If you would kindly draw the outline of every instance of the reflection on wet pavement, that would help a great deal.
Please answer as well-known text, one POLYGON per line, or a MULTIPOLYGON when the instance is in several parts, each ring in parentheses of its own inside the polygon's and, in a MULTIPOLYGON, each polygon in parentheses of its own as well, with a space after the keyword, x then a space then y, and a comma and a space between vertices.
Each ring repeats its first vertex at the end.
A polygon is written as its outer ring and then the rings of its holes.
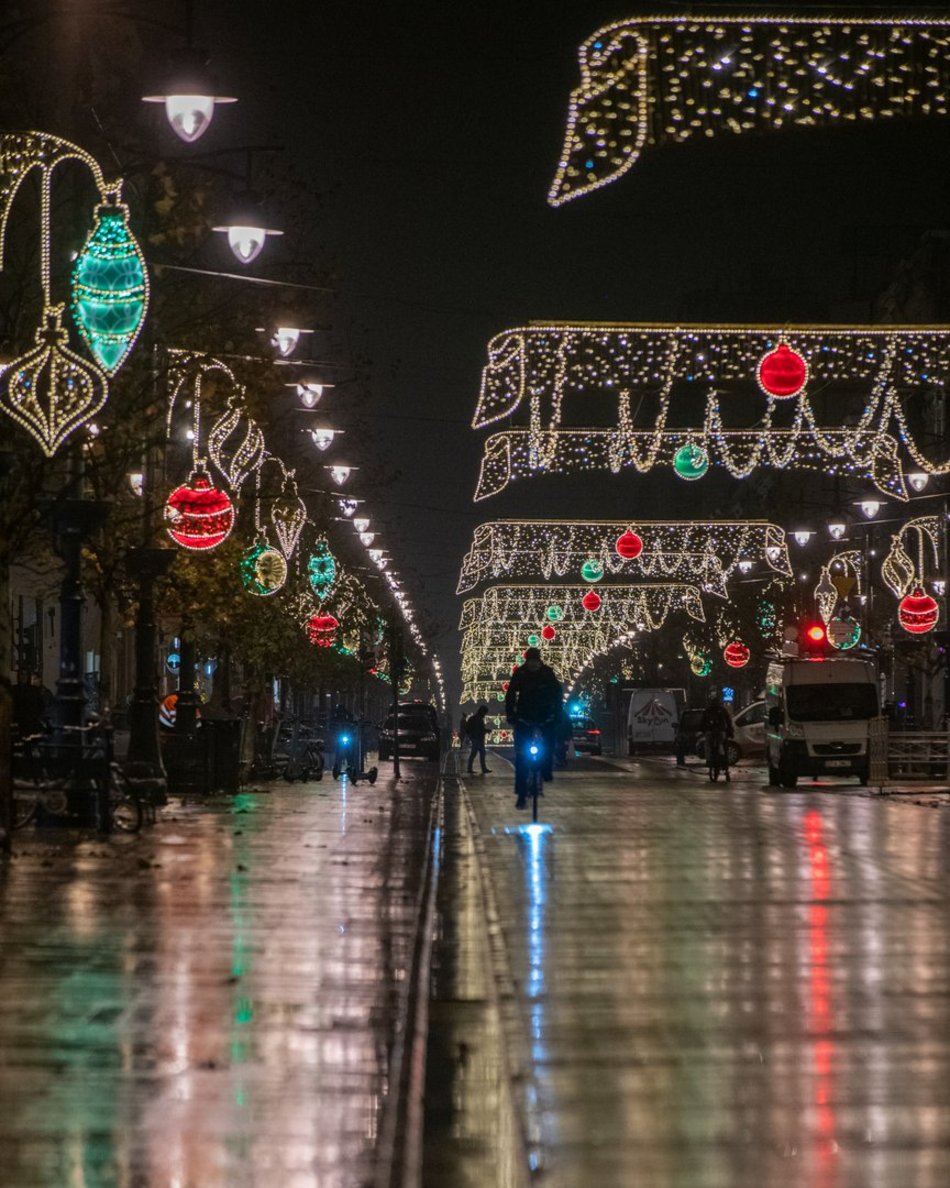
POLYGON ((433 777, 392 787, 333 784, 275 787, 190 810, 171 810, 158 827, 137 837, 102 841, 23 834, 0 884, 0 1182, 4 1188, 234 1188, 245 1185, 291 1188, 364 1185, 372 1173, 375 1140, 386 1090, 397 990, 410 953, 433 777))
POLYGON ((507 1047, 522 1054, 521 1100, 533 1161, 547 1185, 654 1188, 944 1188, 950 1181, 950 821, 947 814, 827 791, 768 792, 752 780, 715 788, 642 766, 636 773, 575 771, 559 776, 544 799, 543 826, 526 826, 514 807, 505 775, 468 784, 500 920, 517 1009, 507 1047))

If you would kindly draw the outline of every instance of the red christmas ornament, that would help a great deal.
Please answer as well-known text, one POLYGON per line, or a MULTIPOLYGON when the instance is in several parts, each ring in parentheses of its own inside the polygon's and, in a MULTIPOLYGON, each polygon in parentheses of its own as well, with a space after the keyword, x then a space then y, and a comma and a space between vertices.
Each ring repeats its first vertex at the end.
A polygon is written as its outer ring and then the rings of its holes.
POLYGON ((502 687, 503 691, 507 692, 509 688, 510 682, 506 681, 502 683, 502 687))
POLYGON ((601 597, 595 591, 591 590, 586 593, 582 599, 582 604, 585 610, 592 612, 599 610, 602 604, 601 597))
POLYGON ((920 587, 916 588, 902 599, 899 605, 899 621, 904 630, 912 634, 922 634, 933 630, 939 618, 939 604, 920 587))
POLYGON ((640 537, 631 530, 628 530, 618 538, 615 545, 616 551, 622 558, 631 560, 636 558, 642 551, 643 547, 643 543, 640 537))
POLYGON ((540 634, 545 641, 550 641, 556 638, 556 630, 551 624, 547 624, 542 627, 540 634))
POLYGON ((307 631, 309 640, 312 645, 327 647, 331 646, 334 634, 340 623, 333 615, 318 612, 311 616, 307 623, 307 631))
POLYGON ((723 653, 723 657, 728 666, 734 668, 742 668, 748 663, 751 654, 749 648, 743 643, 737 640, 730 643, 726 646, 723 653))
POLYGON ((227 494, 214 486, 206 472, 196 469, 187 482, 175 489, 167 499, 165 507, 168 535, 181 547, 196 551, 210 550, 222 543, 230 534, 234 521, 234 508, 227 494))
POLYGON ((757 375, 759 385, 766 394, 779 398, 788 398, 797 395, 805 386, 808 376, 808 367, 804 358, 785 343, 780 343, 778 347, 766 354, 761 360, 758 366, 757 375))

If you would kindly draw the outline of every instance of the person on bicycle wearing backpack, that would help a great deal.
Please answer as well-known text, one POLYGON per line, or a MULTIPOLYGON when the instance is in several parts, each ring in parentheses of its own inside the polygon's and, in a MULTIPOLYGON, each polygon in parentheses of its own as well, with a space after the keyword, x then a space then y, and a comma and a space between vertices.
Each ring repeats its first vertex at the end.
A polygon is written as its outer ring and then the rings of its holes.
POLYGON ((733 737, 734 729, 731 717, 718 696, 713 694, 710 698, 700 723, 700 729, 704 736, 705 744, 705 752, 707 763, 718 753, 722 754, 723 767, 727 781, 729 777, 727 740, 733 737))
POLYGON ((544 740, 542 771, 544 780, 549 781, 553 778, 552 764, 557 724, 562 702, 562 688, 553 670, 541 661, 540 650, 530 646, 525 653, 525 662, 515 670, 509 683, 505 701, 506 716, 514 731, 516 809, 527 808, 527 764, 525 750, 535 728, 541 728, 544 740))

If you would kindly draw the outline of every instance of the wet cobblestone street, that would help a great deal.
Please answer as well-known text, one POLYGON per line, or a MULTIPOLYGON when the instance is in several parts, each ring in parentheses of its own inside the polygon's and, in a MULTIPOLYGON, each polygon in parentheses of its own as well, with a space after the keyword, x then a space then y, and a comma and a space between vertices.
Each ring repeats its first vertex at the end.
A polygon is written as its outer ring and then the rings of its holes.
POLYGON ((133 838, 83 839, 27 831, 16 836, 13 861, 0 869, 0 1183, 5 1188, 347 1188, 370 1183, 389 1077, 398 1003, 413 940, 431 801, 436 784, 431 765, 417 765, 398 787, 336 784, 274 785, 200 806, 166 808, 157 827, 133 838))

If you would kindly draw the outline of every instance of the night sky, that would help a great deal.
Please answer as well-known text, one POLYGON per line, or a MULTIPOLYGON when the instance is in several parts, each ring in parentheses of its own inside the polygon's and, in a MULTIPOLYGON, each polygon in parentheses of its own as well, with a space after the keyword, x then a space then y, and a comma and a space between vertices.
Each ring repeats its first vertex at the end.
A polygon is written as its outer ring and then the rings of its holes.
MULTIPOLYGON (((219 73, 241 98, 240 131, 280 137, 298 170, 327 197, 315 232, 342 278, 331 308, 335 351, 345 365, 347 352, 370 359, 375 431, 363 467, 387 452, 401 471, 383 506, 370 508, 417 607, 430 613, 445 636, 436 640, 455 692, 459 601, 454 594, 459 566, 476 522, 508 515, 655 516, 670 511, 676 480, 667 474, 641 478, 629 471, 606 481, 534 479, 476 506, 472 502, 484 434, 470 428, 487 341, 497 331, 529 319, 865 322, 873 300, 925 230, 947 225, 950 123, 873 125, 653 150, 619 181, 555 211, 545 201, 562 142, 567 97, 577 80, 576 46, 601 24, 637 14, 623 5, 414 5, 281 3, 262 36, 264 9, 220 1, 198 5, 199 22, 219 73)), ((690 508, 673 508, 673 514, 715 514, 720 491, 704 481, 690 508)))

